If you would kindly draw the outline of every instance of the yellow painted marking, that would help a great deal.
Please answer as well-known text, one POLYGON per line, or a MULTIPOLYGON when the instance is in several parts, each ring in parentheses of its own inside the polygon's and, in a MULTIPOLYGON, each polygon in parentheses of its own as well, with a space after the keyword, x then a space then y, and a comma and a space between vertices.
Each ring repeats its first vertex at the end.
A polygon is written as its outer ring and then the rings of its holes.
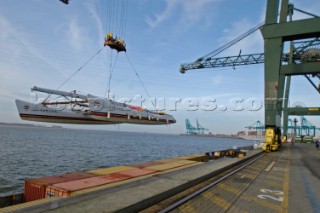
POLYGON ((179 211, 189 213, 197 213, 197 212, 194 208, 190 203, 187 203, 179 207, 178 208, 179 211))
POLYGON ((257 172, 248 170, 246 170, 244 174, 244 172, 240 172, 239 174, 240 176, 245 175, 245 177, 253 178, 253 177, 257 176, 257 172))
POLYGON ((241 191, 233 187, 231 187, 227 185, 224 183, 220 183, 218 186, 218 187, 223 189, 224 190, 236 195, 240 195, 241 193, 241 191))
POLYGON ((275 161, 272 161, 267 167, 264 171, 267 172, 269 172, 275 163, 275 161))
POLYGON ((267 201, 268 200, 264 200, 253 196, 245 195, 246 196, 242 196, 241 199, 242 199, 252 202, 252 201, 257 204, 265 208, 271 209, 278 212, 281 211, 281 207, 280 205, 276 205, 267 201))
POLYGON ((267 179, 268 178, 270 179, 282 181, 283 180, 283 176, 279 176, 279 174, 274 174, 272 175, 268 175, 267 179))
POLYGON ((286 213, 288 212, 288 203, 289 187, 289 180, 290 164, 291 148, 290 146, 289 148, 289 159, 286 166, 287 168, 287 174, 286 172, 283 185, 284 197, 284 201, 282 203, 282 208, 281 212, 286 213))
POLYGON ((214 194, 208 191, 203 193, 203 196, 213 202, 213 203, 217 205, 225 210, 226 210, 230 207, 230 203, 214 194))
POLYGON ((284 184, 282 182, 280 183, 275 181, 271 181, 271 180, 267 182, 267 185, 279 187, 280 187, 284 184))

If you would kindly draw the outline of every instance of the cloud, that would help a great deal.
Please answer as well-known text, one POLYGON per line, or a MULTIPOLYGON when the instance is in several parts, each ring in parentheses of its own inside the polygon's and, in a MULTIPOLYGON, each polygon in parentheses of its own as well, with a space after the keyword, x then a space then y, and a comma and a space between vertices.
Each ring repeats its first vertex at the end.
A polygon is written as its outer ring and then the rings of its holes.
POLYGON ((154 28, 161 23, 170 17, 173 12, 173 11, 175 8, 175 7, 179 1, 180 0, 172 0, 170 1, 166 1, 166 8, 160 14, 156 13, 152 16, 156 16, 154 18, 150 18, 149 15, 146 19, 146 21, 149 26, 149 27, 154 28))
POLYGON ((222 76, 220 75, 216 75, 212 78, 212 82, 215 87, 219 86, 222 82, 223 80, 222 76))
POLYGON ((3 49, 7 49, 9 53, 10 51, 10 56, 5 55, 11 60, 20 62, 21 58, 22 60, 26 57, 30 58, 27 60, 38 59, 51 67, 52 67, 58 71, 60 70, 60 67, 57 67, 55 63, 53 61, 46 57, 42 53, 40 49, 35 48, 33 44, 29 42, 29 38, 33 38, 32 37, 18 29, 14 28, 14 24, 13 26, 5 17, 1 16, 0 17, 0 26, 1 30, 0 39, 6 41, 2 46, 3 49))
POLYGON ((4 17, 0 15, 0 24, 1 30, 0 37, 1 41, 3 39, 5 39, 11 35, 14 34, 14 29, 10 24, 4 17))
POLYGON ((91 2, 86 2, 85 4, 87 7, 89 11, 96 23, 96 28, 98 29, 99 35, 99 41, 100 43, 103 39, 103 36, 106 32, 105 33, 104 29, 99 12, 98 13, 97 7, 99 7, 98 5, 94 4, 90 1, 91 2))
POLYGON ((208 16, 204 11, 209 8, 208 7, 213 5, 213 3, 220 1, 218 0, 203 0, 199 1, 189 0, 166 0, 166 6, 164 10, 162 12, 153 14, 153 17, 148 16, 146 17, 146 21, 150 28, 154 28, 158 26, 160 24, 171 18, 171 16, 176 15, 178 9, 179 9, 183 10, 180 12, 181 16, 179 18, 178 22, 181 22, 178 24, 182 26, 188 28, 197 23, 203 20, 204 20, 208 21, 207 16, 208 16))
POLYGON ((74 18, 69 22, 69 24, 67 33, 67 37, 69 40, 69 42, 72 47, 77 50, 81 50, 83 47, 86 41, 86 37, 87 33, 85 28, 80 26, 78 22, 78 19, 74 18))

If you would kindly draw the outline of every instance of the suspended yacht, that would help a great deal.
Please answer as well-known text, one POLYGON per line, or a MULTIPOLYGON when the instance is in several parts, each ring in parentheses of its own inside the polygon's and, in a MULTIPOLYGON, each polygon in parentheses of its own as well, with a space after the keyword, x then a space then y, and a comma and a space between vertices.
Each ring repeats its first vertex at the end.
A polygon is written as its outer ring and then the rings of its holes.
POLYGON ((75 91, 69 92, 42 88, 34 86, 31 90, 34 91, 41 92, 49 94, 49 97, 39 103, 32 103, 16 99, 16 105, 20 116, 22 120, 25 120, 41 122, 60 123, 77 124, 117 124, 121 123, 142 124, 152 124, 156 125, 177 123, 173 116, 162 112, 148 110, 138 106, 134 106, 114 101, 110 99, 94 96, 89 94, 85 95, 79 94, 75 91), (60 100, 48 100, 49 98, 54 95, 58 95, 60 100), (65 98, 61 101, 61 97, 65 98))

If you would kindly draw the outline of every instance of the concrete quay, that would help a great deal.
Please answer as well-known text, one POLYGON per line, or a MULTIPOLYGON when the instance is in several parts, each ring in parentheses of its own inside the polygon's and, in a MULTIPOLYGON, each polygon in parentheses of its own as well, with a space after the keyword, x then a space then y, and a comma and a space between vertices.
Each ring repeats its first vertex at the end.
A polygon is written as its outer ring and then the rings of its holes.
POLYGON ((248 166, 233 177, 208 190, 204 193, 171 212, 288 212, 292 213, 313 212, 317 213, 320 212, 320 150, 317 150, 313 144, 296 144, 292 146, 286 143, 279 151, 267 154, 252 165, 248 166))
MULTIPOLYGON (((320 158, 320 150, 317 150, 313 144, 285 144, 276 152, 268 153, 244 169, 175 209, 171 212, 256 212, 260 211, 267 212, 320 212, 320 172, 319 168, 320 158)), ((261 150, 249 151, 247 156, 243 158, 224 158, 203 163, 161 174, 123 183, 115 186, 65 198, 53 197, 1 209, 0 212, 140 212, 156 212, 160 210, 158 204, 163 200, 204 180, 210 175, 217 173, 252 156, 259 154, 261 150)))

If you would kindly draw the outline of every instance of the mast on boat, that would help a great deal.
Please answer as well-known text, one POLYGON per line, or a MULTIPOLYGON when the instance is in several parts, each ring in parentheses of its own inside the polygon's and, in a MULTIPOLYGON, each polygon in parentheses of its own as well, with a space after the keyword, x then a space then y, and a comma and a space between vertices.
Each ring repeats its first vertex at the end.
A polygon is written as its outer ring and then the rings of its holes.
POLYGON ((77 93, 76 92, 75 90, 71 92, 62 91, 58 90, 49 89, 33 86, 31 89, 31 91, 35 91, 51 94, 61 95, 62 96, 74 98, 78 98, 87 100, 87 96, 86 95, 82 95, 77 93))

